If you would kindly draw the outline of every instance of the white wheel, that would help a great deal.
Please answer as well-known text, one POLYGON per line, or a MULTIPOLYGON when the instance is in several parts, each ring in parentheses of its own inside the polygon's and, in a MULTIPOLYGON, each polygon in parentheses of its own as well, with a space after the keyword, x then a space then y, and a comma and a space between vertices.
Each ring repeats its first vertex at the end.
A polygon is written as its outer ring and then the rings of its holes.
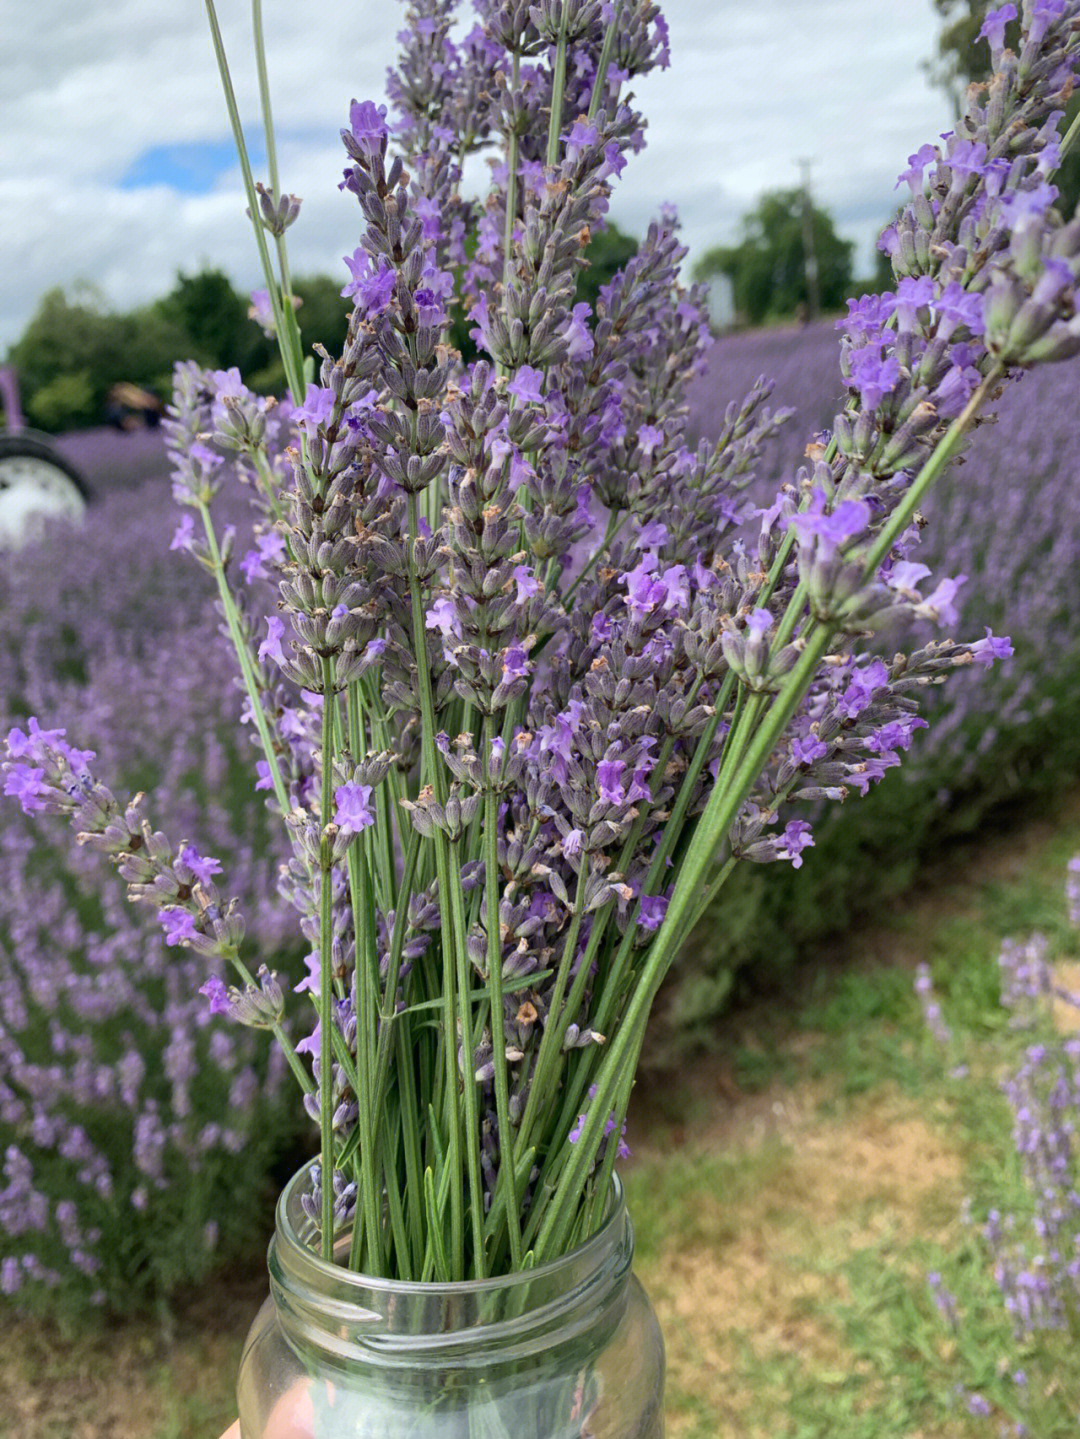
POLYGON ((54 518, 62 518, 73 524, 80 523, 85 513, 88 496, 85 484, 73 467, 46 442, 24 435, 0 435, 0 548, 13 548, 28 542, 40 533, 45 521, 54 518))

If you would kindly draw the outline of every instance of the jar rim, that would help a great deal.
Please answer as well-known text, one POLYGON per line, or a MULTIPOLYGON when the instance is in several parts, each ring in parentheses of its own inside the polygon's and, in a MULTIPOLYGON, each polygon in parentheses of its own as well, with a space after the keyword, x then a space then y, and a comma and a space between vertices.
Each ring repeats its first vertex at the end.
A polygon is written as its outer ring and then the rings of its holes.
POLYGON ((311 1275, 373 1294, 392 1296, 416 1295, 477 1298, 496 1293, 504 1294, 514 1285, 536 1285, 538 1280, 557 1278, 560 1274, 599 1263, 603 1255, 618 1243, 627 1224, 625 1193, 620 1177, 614 1172, 611 1178, 611 1197, 600 1227, 581 1244, 561 1256, 529 1269, 471 1280, 421 1282, 377 1277, 325 1259, 301 1236, 294 1221, 294 1213, 300 1209, 300 1193, 312 1170, 320 1164, 316 1157, 302 1166, 282 1190, 277 1202, 275 1244, 284 1242, 290 1257, 300 1262, 311 1275))

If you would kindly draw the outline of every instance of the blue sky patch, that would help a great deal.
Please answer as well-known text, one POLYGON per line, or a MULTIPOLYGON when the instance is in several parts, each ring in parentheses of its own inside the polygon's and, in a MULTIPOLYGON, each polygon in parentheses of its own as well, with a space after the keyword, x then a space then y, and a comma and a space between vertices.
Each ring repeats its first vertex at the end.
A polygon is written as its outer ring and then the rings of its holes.
MULTIPOLYGON (((183 194, 204 194, 213 190, 219 178, 236 164, 236 153, 232 139, 149 147, 134 158, 119 182, 120 189, 135 190, 164 184, 183 194)), ((249 153, 257 174, 264 163, 262 146, 252 146, 249 153)))

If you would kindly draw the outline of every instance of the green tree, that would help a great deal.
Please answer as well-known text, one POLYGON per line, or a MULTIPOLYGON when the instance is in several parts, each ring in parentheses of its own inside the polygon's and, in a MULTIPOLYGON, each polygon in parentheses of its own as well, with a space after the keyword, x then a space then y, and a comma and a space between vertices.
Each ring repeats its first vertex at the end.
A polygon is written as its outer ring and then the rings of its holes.
POLYGON ((191 276, 180 273, 172 291, 157 303, 161 317, 178 325, 188 337, 190 344, 190 357, 216 368, 226 368, 246 358, 251 347, 253 327, 247 316, 248 303, 235 290, 225 273, 216 269, 205 269, 191 276))
POLYGON ((136 311, 125 314, 110 310, 99 291, 81 284, 67 293, 58 287, 44 294, 23 333, 9 351, 8 360, 17 369, 25 412, 42 428, 61 430, 102 422, 107 391, 118 380, 126 380, 160 392, 175 360, 183 357, 191 344, 182 326, 152 311, 136 311))
MULTIPOLYGON (((795 188, 768 192, 762 196, 755 209, 743 218, 740 238, 734 246, 710 248, 694 266, 694 279, 704 280, 721 273, 731 276, 737 313, 751 323, 793 315, 810 302, 804 236, 803 191, 795 188)), ((820 305, 825 311, 839 309, 851 291, 854 244, 837 236, 831 216, 824 210, 811 204, 810 217, 817 268, 820 305)))
MULTIPOLYGON (((955 113, 959 117, 968 84, 984 82, 990 75, 990 50, 988 44, 977 36, 989 11, 998 8, 999 0, 933 0, 934 7, 945 23, 939 36, 937 55, 927 66, 931 79, 951 97, 955 113)), ((1058 204, 1064 214, 1072 216, 1080 199, 1080 151, 1074 150, 1065 159, 1055 181, 1060 193, 1058 204)), ((1005 32, 1005 43, 1015 50, 1019 40, 1020 24, 1019 19, 1009 23, 1005 32)), ((1069 125, 1080 110, 1080 95, 1066 106, 1065 126, 1069 125)))
POLYGON ((605 228, 593 232, 585 252, 588 267, 579 273, 576 288, 576 300, 587 302, 594 312, 601 287, 611 282, 615 275, 638 251, 638 241, 610 221, 605 228))

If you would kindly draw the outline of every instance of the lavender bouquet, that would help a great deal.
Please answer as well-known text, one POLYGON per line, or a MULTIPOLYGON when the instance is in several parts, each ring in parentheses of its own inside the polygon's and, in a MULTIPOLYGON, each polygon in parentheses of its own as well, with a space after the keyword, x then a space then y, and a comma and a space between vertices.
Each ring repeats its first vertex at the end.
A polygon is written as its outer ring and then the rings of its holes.
POLYGON ((514 1274, 566 1254, 596 1230, 606 1212, 649 1008, 686 935, 739 861, 799 860, 814 838, 800 807, 864 792, 896 763, 920 726, 919 695, 955 670, 1010 653, 1006 639, 940 640, 886 663, 872 654, 872 634, 904 615, 953 624, 960 576, 933 576, 916 558, 922 500, 1009 378, 1079 351, 1080 222, 1059 215, 1051 176, 1074 137, 1059 130, 1080 52, 1080 0, 1025 0, 1018 49, 1003 43, 1016 6, 999 7, 982 27, 996 72, 943 142, 918 149, 903 177, 911 196, 881 240, 894 261, 895 291, 850 302, 841 355, 842 408, 764 512, 744 499, 762 446, 782 421, 764 381, 729 409, 717 443, 687 446, 685 393, 709 342, 701 293, 680 286, 678 225, 664 213, 591 311, 574 297, 585 246, 644 130, 626 83, 667 60, 667 30, 652 0, 477 0, 477 25, 455 39, 455 0, 411 0, 386 106, 352 103, 343 184, 361 208, 360 246, 346 259, 353 310, 344 353, 305 364, 284 241, 301 205, 279 186, 257 4, 255 9, 270 183, 252 177, 211 0, 207 2, 267 285, 258 302, 279 340, 291 395, 280 404, 250 394, 237 375, 181 367, 168 429, 183 544, 215 576, 260 753, 257 781, 292 841, 282 885, 311 947, 301 1003, 315 1029, 293 1047, 280 980, 242 958, 243 919, 209 857, 174 845, 92 776, 89 754, 37 725, 9 736, 6 787, 27 809, 68 813, 81 840, 112 855, 134 898, 154 905, 168 939, 207 956, 209 1005, 236 1022, 268 1029, 284 1050, 321 1137, 305 1203, 323 1253, 371 1275, 424 1283, 514 1274), (213 517, 227 455, 247 487, 262 529, 238 569, 277 582, 278 612, 254 614, 213 517), (491 156, 492 187, 478 200, 462 191, 463 162, 474 152, 491 156), (460 317, 478 350, 469 360, 449 340, 460 317))

